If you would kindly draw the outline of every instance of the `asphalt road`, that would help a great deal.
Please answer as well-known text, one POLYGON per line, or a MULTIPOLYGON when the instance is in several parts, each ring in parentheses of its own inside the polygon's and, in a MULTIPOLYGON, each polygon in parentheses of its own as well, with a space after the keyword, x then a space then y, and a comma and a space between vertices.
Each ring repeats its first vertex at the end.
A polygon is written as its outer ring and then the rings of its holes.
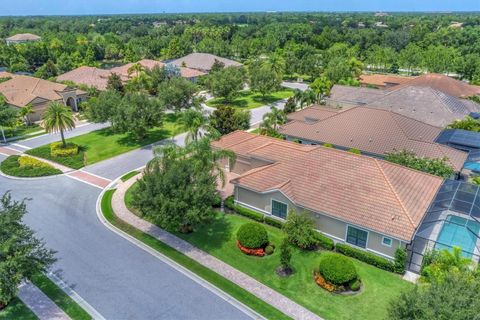
MULTIPOLYGON (((83 298, 107 319, 249 319, 249 316, 214 293, 135 245, 107 229, 97 218, 95 204, 101 190, 64 176, 28 181, 6 179, 0 176, 0 195, 9 190, 15 199, 32 198, 28 203, 29 214, 25 217, 25 222, 36 231, 38 236, 44 238, 48 246, 56 251, 58 260, 52 269, 83 298)), ((6 157, 0 156, 0 162, 6 157)))

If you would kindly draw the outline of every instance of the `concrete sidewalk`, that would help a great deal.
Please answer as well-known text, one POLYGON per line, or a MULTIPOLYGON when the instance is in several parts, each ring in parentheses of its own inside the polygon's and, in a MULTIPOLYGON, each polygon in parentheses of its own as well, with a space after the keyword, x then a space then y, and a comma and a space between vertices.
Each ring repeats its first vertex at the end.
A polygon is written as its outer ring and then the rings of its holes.
POLYGON ((41 320, 67 320, 72 319, 62 310, 48 297, 38 288, 29 281, 25 281, 20 285, 19 290, 18 296, 27 307, 41 320))
POLYGON ((294 319, 313 320, 323 319, 302 306, 240 271, 218 259, 195 247, 183 240, 139 217, 130 212, 126 206, 124 201, 125 193, 135 182, 139 175, 124 182, 118 181, 116 192, 113 194, 112 205, 115 214, 122 220, 140 230, 156 238, 208 268, 212 270, 241 287, 250 292, 267 303, 294 319))

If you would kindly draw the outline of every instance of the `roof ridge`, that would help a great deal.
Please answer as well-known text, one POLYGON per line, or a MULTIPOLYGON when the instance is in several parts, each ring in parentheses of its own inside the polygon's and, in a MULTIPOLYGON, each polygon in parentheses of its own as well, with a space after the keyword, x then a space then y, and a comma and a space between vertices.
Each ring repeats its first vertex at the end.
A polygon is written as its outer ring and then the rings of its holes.
POLYGON ((416 228, 414 223, 403 203, 394 188, 384 171, 382 167, 380 165, 377 159, 373 158, 372 158, 380 171, 385 180, 386 181, 389 188, 392 192, 394 194, 395 198, 400 205, 403 211, 407 217, 411 225, 414 229, 416 228))
POLYGON ((238 179, 246 177, 253 174, 257 173, 266 169, 277 165, 281 163, 278 162, 274 162, 269 164, 255 168, 251 169, 247 171, 243 174, 229 181, 232 183, 237 181, 238 179))

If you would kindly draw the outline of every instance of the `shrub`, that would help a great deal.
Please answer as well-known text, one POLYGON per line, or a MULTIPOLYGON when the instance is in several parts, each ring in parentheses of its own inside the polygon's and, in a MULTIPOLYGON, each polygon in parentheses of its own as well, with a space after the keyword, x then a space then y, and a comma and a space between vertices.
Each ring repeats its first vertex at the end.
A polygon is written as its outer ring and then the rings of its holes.
POLYGON ((244 254, 256 256, 263 257, 265 254, 265 250, 262 248, 250 249, 252 248, 247 248, 241 245, 241 244, 237 239, 237 246, 244 254))
POLYGON ((53 168, 49 164, 28 156, 22 156, 18 158, 18 163, 21 168, 25 167, 32 168, 53 168))
POLYGON ((251 249, 264 248, 268 243, 268 235, 266 229, 262 225, 255 223, 247 223, 242 225, 237 232, 237 239, 242 246, 251 249))
POLYGON ((236 213, 249 218, 260 222, 264 222, 264 215, 260 213, 238 205, 234 205, 234 209, 233 209, 236 213))
POLYGON ((385 270, 393 272, 394 270, 394 264, 389 260, 381 257, 369 252, 354 248, 348 245, 342 244, 336 244, 336 251, 343 254, 357 259, 364 262, 385 270))
POLYGON ((265 215, 264 220, 265 223, 274 227, 282 229, 284 222, 274 218, 267 216, 266 217, 265 215))
POLYGON ((274 250, 274 247, 271 245, 267 245, 265 248, 265 254, 269 255, 273 254, 274 250))
POLYGON ((397 248, 395 252, 394 268, 394 272, 401 274, 405 273, 407 254, 407 253, 405 248, 397 248))
POLYGON ((316 283, 321 287, 330 292, 336 291, 335 290, 335 286, 327 281, 325 279, 320 273, 316 272, 315 271, 314 278, 316 283))
POLYGON ((315 232, 314 236, 316 241, 317 245, 327 250, 333 250, 335 247, 334 241, 330 238, 324 235, 319 232, 315 232))
POLYGON ((352 148, 347 151, 355 154, 359 154, 360 156, 361 152, 360 150, 355 148, 352 148))
POLYGON ((333 145, 330 143, 324 143, 323 145, 324 147, 333 148, 333 145))
POLYGON ((214 208, 218 208, 222 206, 221 205, 222 200, 221 196, 217 194, 216 196, 215 194, 215 197, 213 201, 213 204, 212 204, 214 208))
MULTIPOLYGON (((37 164, 36 166, 25 165, 31 163, 29 159, 21 159, 26 157, 14 156, 10 156, 0 163, 0 170, 6 174, 11 176, 22 177, 37 177, 61 174, 61 171, 43 162, 42 165, 37 164), (20 165, 20 161, 25 161, 23 166, 20 165)), ((33 159, 33 158, 28 157, 28 158, 33 159)), ((35 159, 36 161, 41 162, 35 159)))
POLYGON ((51 156, 56 157, 68 157, 77 155, 79 151, 79 146, 73 143, 67 143, 67 147, 63 147, 63 146, 62 142, 56 142, 51 144, 50 143, 50 148, 51 156))
POLYGON ((355 279, 351 281, 350 282, 349 284, 350 290, 354 291, 358 291, 360 288, 361 283, 360 283, 359 279, 355 279))
POLYGON ((314 224, 313 220, 310 218, 306 212, 298 213, 292 210, 289 213, 286 221, 283 227, 283 229, 287 235, 288 240, 293 244, 303 249, 312 248, 316 243, 314 224))
POLYGON ((234 196, 232 195, 228 197, 227 197, 224 202, 225 207, 230 208, 228 209, 234 210, 234 196))
POLYGON ((353 263, 350 259, 337 253, 329 252, 325 252, 321 254, 319 264, 319 271, 322 276, 329 282, 335 285, 343 285, 349 283, 349 282, 358 278, 357 272, 353 263))
POLYGON ((291 250, 289 242, 288 243, 287 239, 284 239, 280 247, 280 259, 281 265, 284 269, 288 269, 291 268, 291 250))

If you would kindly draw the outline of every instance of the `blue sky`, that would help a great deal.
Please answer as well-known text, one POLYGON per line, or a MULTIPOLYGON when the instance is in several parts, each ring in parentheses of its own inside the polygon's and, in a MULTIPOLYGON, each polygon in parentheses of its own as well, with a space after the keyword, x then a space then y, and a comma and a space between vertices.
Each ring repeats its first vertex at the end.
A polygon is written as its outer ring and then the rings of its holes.
POLYGON ((277 11, 480 11, 480 0, 199 0, 198 0, 0 0, 0 15, 24 15, 95 14, 134 13, 189 12, 226 12, 277 11))

